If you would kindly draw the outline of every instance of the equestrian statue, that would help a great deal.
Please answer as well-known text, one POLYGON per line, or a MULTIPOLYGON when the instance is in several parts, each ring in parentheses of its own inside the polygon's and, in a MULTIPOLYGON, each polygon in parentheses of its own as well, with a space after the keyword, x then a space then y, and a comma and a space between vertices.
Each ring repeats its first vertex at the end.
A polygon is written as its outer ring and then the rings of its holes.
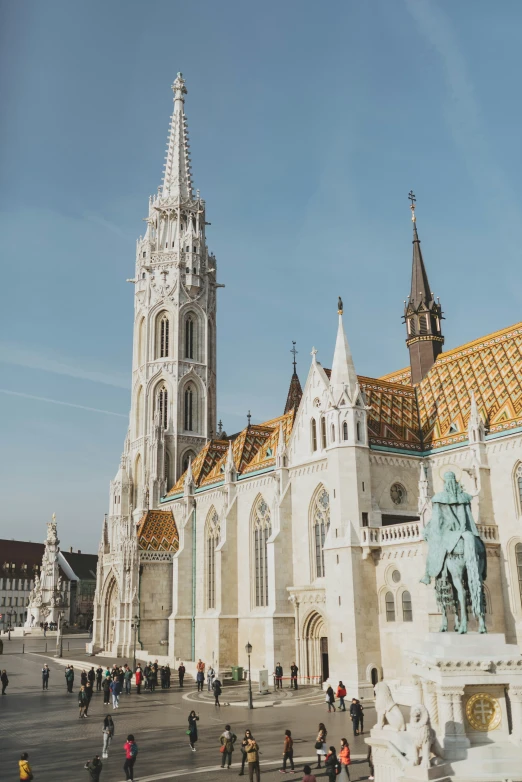
POLYGON ((429 585, 433 577, 435 581, 436 598, 443 617, 440 632, 448 631, 448 613, 453 612, 455 631, 467 634, 468 608, 478 620, 478 632, 483 633, 487 632, 484 616, 485 608, 484 582, 486 578, 486 549, 473 518, 471 507, 473 496, 465 492, 457 480, 454 472, 449 471, 444 474, 444 489, 432 497, 432 518, 424 529, 423 536, 428 544, 428 551, 425 575, 420 582, 429 585))

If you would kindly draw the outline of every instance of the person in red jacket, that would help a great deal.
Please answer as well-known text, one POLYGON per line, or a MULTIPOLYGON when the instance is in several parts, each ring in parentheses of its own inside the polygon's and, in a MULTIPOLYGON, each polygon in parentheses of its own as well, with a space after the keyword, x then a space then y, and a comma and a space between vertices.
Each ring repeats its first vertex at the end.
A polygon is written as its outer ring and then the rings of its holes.
POLYGON ((340 780, 350 780, 349 770, 348 767, 351 763, 350 754, 350 750, 348 742, 346 738, 341 738, 341 747, 339 752, 338 757, 340 764, 340 780))
POLYGON ((344 704, 344 698, 346 697, 347 693, 346 689, 342 681, 339 681, 339 683, 336 694, 337 698, 339 698, 340 702, 338 709, 346 712, 345 702, 344 704))
POLYGON ((126 753, 126 759, 123 768, 126 774, 126 780, 134 780, 133 771, 138 752, 138 748, 133 734, 129 734, 126 742, 123 747, 126 753))
POLYGON ((138 665, 135 672, 135 682, 137 694, 141 694, 141 686, 143 678, 143 674, 141 668, 141 667, 138 663, 138 665))

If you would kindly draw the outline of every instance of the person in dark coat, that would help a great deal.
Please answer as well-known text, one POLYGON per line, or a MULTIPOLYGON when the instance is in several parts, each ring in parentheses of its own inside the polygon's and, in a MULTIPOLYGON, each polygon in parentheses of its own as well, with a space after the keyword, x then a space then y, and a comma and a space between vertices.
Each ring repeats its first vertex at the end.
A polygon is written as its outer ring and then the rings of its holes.
POLYGON ((86 711, 88 708, 88 701, 84 686, 81 685, 78 695, 79 718, 83 718, 87 716, 86 711))
POLYGON ((325 766, 326 774, 330 782, 335 782, 339 765, 339 763, 334 745, 329 747, 329 752, 325 760, 325 766))
POLYGON ((350 706, 350 716, 352 720, 354 736, 359 735, 359 727, 360 719, 362 708, 359 701, 354 697, 350 706))
POLYGON ((290 669, 291 675, 291 682, 290 687, 292 688, 293 687, 296 691, 298 688, 297 678, 298 672, 298 668, 295 662, 293 662, 290 669))
POLYGON ((326 691, 326 700, 329 714, 332 710, 335 712, 335 697, 333 689, 330 684, 326 691))
POLYGON ((111 680, 109 677, 105 677, 102 683, 103 695, 103 701, 104 705, 109 705, 111 692, 110 690, 111 680))
POLYGON ((215 706, 219 706, 220 707, 219 697, 222 691, 222 686, 220 681, 217 677, 213 682, 213 683, 212 687, 215 699, 215 706))
POLYGON ((100 692, 102 688, 103 670, 100 666, 96 669, 96 690, 100 692))
POLYGON ((282 685, 283 679, 283 669, 280 662, 278 662, 275 668, 274 677, 275 675, 275 688, 277 689, 282 688, 283 684, 282 685))
POLYGON ((88 709, 92 698, 93 692, 92 684, 89 680, 85 686, 85 692, 87 700, 87 706, 85 712, 85 716, 88 716, 88 709))
POLYGON ((168 663, 165 667, 166 677, 166 687, 169 688, 171 687, 171 670, 169 665, 168 663))
POLYGON ((0 676, 0 683, 1 681, 2 690, 1 694, 3 695, 7 694, 5 692, 7 687, 9 683, 9 680, 5 669, 3 669, 0 676))
POLYGON ((190 746, 192 751, 196 751, 194 744, 197 742, 198 738, 197 721, 199 721, 199 717, 193 709, 189 715, 188 719, 189 739, 190 746))
POLYGON ((42 687, 43 691, 48 689, 48 684, 49 680, 50 672, 49 668, 47 664, 44 664, 44 666, 42 669, 42 687))
POLYGON ((88 680, 91 684, 91 685, 94 689, 94 683, 96 678, 96 674, 94 668, 95 667, 91 667, 87 675, 88 680))
POLYGON ((102 769, 102 762, 97 754, 91 761, 87 761, 84 768, 88 770, 90 779, 94 782, 99 782, 102 769))
POLYGON ((186 669, 182 661, 179 667, 178 666, 178 670, 179 684, 180 688, 183 688, 183 683, 186 669))
POLYGON ((65 669, 65 674, 67 689, 68 694, 73 692, 74 676, 74 670, 72 664, 65 669))

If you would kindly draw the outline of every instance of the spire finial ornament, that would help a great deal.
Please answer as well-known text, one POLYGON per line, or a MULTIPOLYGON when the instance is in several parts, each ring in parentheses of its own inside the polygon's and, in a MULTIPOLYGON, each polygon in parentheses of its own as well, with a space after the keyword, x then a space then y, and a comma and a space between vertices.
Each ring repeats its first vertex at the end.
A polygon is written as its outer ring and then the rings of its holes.
POLYGON ((343 314, 343 302, 341 297, 339 295, 338 300, 338 314, 341 315, 343 314))
POLYGON ((295 346, 296 346, 296 341, 292 341, 292 348, 290 351, 293 355, 293 369, 295 375, 296 373, 296 356, 298 352, 295 346))
POLYGON ((410 200, 411 204, 410 208, 412 213, 412 222, 416 223, 415 208, 416 198, 414 193, 411 189, 408 195, 408 199, 410 200))
POLYGON ((184 101, 184 97, 183 96, 187 94, 187 90, 185 86, 185 81, 181 72, 178 72, 175 80, 172 86, 172 89, 174 93, 174 99, 184 101))
POLYGON ((250 428, 251 422, 251 414, 250 409, 247 414, 248 428, 250 428))

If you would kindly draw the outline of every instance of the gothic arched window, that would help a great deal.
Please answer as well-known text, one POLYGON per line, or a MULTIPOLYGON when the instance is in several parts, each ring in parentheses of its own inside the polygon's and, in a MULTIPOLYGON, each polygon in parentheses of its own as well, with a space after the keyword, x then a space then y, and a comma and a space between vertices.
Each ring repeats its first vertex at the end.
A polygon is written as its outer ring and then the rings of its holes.
POLYGON ((167 429, 168 425, 168 392, 165 386, 166 385, 162 385, 159 390, 157 394, 157 408, 159 415, 160 422, 164 429, 167 429))
POLYGON ((134 509, 139 507, 141 499, 142 468, 141 459, 140 453, 136 458, 134 466, 133 481, 132 503, 134 509))
POLYGON ((326 420, 323 416, 321 419, 321 439, 322 449, 326 449, 327 445, 326 426, 326 420))
POLYGON ((184 429, 187 431, 193 431, 194 427, 194 392, 193 388, 190 384, 185 390, 184 395, 184 429))
POLYGON ((518 503, 518 509, 519 515, 522 515, 522 463, 520 463, 517 468, 515 474, 515 480, 518 503))
POLYGON ((138 328, 137 353, 137 357, 139 367, 145 362, 145 318, 142 317, 139 323, 138 328))
POLYGON ((169 454, 167 450, 165 450, 164 455, 164 478, 166 482, 166 487, 168 491, 170 479, 170 458, 169 454))
POLYGON ((135 427, 136 437, 140 437, 142 434, 142 427, 143 413, 142 409, 143 405, 143 396, 142 387, 140 386, 137 393, 136 397, 135 420, 135 427))
POLYGON ((194 336, 195 326, 193 316, 189 315, 186 319, 185 324, 185 358, 194 359, 194 336))
POLYGON ((402 594, 402 607, 403 621, 408 622, 412 622, 413 620, 412 604, 411 595, 409 591, 404 591, 402 594))
POLYGON ((325 576, 324 552, 324 544, 326 535, 330 525, 330 516, 329 495, 325 488, 321 487, 319 491, 314 495, 312 510, 313 537, 314 545, 314 576, 318 578, 325 576))
POLYGON ((253 514, 253 537, 254 571, 254 579, 255 607, 267 606, 269 601, 268 574, 267 547, 267 543, 271 533, 271 523, 270 510, 264 499, 260 497, 255 506, 253 514))
POLYGON ((160 319, 160 336, 159 353, 159 357, 164 358, 169 356, 169 334, 170 324, 168 316, 165 312, 160 319))
POLYGON ((315 418, 311 418, 311 444, 312 452, 315 452, 317 449, 317 426, 315 418))
POLYGON ((331 426, 331 438, 332 442, 335 442, 335 427, 333 423, 331 426))
POLYGON ((391 591, 387 591, 385 599, 386 622, 395 622, 395 603, 393 594, 391 591))
POLYGON ((195 457, 193 453, 192 452, 188 452, 183 456, 182 467, 182 473, 184 473, 188 470, 189 463, 193 462, 195 457))
POLYGON ((347 441, 348 439, 348 425, 346 421, 344 422, 343 423, 343 440, 347 441))
POLYGON ((213 507, 207 516, 206 533, 206 579, 207 583, 206 596, 207 609, 213 609, 217 606, 215 598, 216 590, 215 553, 220 537, 219 518, 217 513, 213 507))
POLYGON ((518 543, 515 547, 515 553, 517 572, 518 579, 519 593, 520 599, 522 605, 522 543, 518 543))

